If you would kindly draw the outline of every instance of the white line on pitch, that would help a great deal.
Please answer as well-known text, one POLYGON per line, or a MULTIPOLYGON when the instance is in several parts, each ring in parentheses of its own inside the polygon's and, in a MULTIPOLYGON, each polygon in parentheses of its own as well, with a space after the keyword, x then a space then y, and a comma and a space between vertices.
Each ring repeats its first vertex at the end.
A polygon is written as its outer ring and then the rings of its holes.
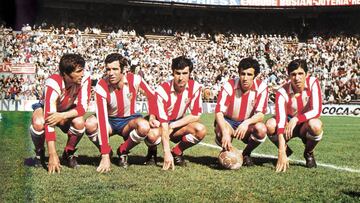
MULTIPOLYGON (((356 173, 360 173, 360 170, 356 169, 354 169, 347 167, 339 167, 331 164, 317 163, 318 166, 323 166, 321 167, 329 168, 342 171, 352 172, 356 173)), ((252 153, 253 154, 257 157, 270 158, 275 159, 279 158, 277 156, 269 155, 264 154, 252 153)), ((198 144, 212 148, 218 149, 221 150, 222 148, 216 145, 201 142, 198 144)), ((296 163, 300 163, 305 164, 305 161, 301 160, 288 159, 291 161, 296 163)))

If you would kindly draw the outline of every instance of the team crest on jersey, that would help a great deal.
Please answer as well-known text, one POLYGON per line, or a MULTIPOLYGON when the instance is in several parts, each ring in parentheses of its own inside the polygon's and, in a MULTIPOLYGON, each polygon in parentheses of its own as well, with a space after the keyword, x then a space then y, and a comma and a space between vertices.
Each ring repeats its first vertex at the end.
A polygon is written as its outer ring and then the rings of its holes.
POLYGON ((190 103, 190 99, 189 98, 185 98, 185 105, 188 105, 190 103))
POLYGON ((127 97, 131 100, 133 95, 131 92, 127 94, 127 97))

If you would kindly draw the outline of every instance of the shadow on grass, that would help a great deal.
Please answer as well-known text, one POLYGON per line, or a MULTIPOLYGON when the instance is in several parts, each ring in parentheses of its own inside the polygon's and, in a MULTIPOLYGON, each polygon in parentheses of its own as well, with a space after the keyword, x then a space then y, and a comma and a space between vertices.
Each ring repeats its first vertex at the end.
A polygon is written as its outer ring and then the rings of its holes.
POLYGON ((342 193, 349 196, 353 198, 360 199, 360 192, 356 191, 342 191, 342 193))

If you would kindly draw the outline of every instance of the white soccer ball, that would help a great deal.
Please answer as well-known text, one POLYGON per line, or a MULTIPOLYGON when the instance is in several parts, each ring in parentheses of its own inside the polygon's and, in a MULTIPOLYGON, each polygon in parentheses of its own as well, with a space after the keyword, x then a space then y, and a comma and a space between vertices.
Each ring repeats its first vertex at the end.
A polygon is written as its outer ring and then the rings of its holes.
POLYGON ((219 162, 224 168, 234 170, 238 169, 242 166, 243 162, 242 150, 233 149, 232 151, 221 151, 218 157, 219 162))

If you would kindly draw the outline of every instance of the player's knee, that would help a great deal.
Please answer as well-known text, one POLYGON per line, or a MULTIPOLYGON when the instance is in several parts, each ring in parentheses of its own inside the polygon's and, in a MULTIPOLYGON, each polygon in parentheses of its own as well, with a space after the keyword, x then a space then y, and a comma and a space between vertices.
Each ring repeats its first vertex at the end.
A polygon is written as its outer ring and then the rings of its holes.
POLYGON ((275 133, 276 127, 276 120, 273 118, 269 118, 271 119, 268 119, 265 125, 267 130, 267 134, 272 135, 275 133))
POLYGON ((318 135, 322 133, 322 122, 318 119, 312 119, 308 121, 308 124, 310 129, 314 135, 318 135))
POLYGON ((34 130, 36 131, 40 131, 44 130, 44 124, 45 122, 43 118, 37 118, 33 119, 32 125, 34 130))
POLYGON ((85 122, 82 116, 81 117, 77 117, 72 120, 72 126, 76 129, 80 130, 85 128, 85 122))
POLYGON ((196 131, 195 135, 197 139, 201 140, 205 137, 206 133, 206 129, 204 125, 200 123, 197 123, 195 126, 195 133, 196 131))
POLYGON ((161 136, 159 134, 158 136, 153 133, 149 133, 145 140, 146 145, 149 146, 154 146, 160 144, 161 140, 161 136))
POLYGON ((267 133, 267 129, 264 123, 256 123, 255 125, 255 129, 256 133, 255 133, 258 138, 261 139, 265 138, 267 133))
POLYGON ((86 133, 89 134, 90 134, 94 133, 97 129, 97 124, 98 126, 97 119, 94 117, 96 116, 92 116, 88 118, 87 118, 85 122, 86 133))
POLYGON ((143 137, 147 136, 150 130, 150 126, 148 122, 145 120, 143 119, 139 121, 137 125, 137 131, 138 135, 143 137))

